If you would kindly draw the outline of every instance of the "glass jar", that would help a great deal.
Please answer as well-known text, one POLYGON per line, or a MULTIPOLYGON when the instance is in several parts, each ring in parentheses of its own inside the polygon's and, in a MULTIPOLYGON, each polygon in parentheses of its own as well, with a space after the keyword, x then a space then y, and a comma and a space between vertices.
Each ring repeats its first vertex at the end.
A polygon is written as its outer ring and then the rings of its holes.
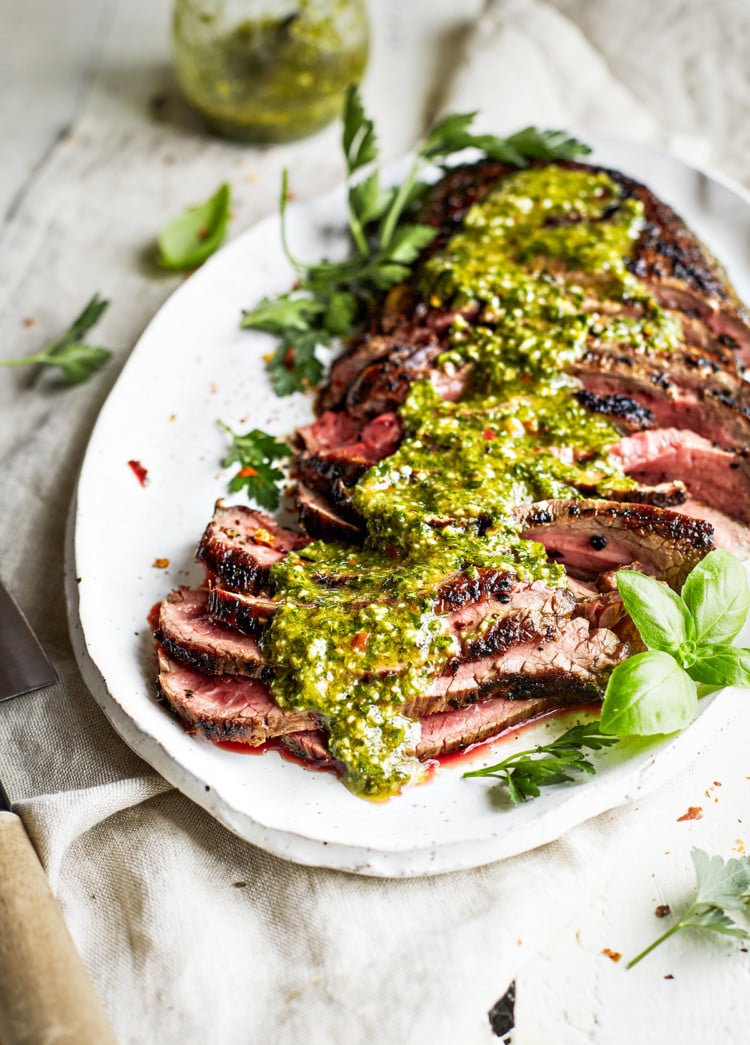
POLYGON ((347 86, 360 81, 367 63, 369 39, 365 0, 176 0, 173 15, 173 51, 178 82, 189 103, 202 114, 211 129, 226 137, 259 143, 282 142, 310 134, 340 115, 347 86))

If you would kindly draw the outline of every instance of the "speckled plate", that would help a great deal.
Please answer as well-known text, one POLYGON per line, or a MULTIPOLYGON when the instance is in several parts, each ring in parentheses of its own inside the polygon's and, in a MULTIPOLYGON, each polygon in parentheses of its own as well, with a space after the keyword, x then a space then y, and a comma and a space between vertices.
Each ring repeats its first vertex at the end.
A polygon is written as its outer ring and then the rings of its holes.
MULTIPOLYGON (((240 310, 288 287, 293 277, 280 247, 278 220, 272 217, 242 234, 210 260, 169 299, 144 333, 100 414, 87 451, 71 513, 66 568, 71 635, 81 671, 96 700, 125 741, 169 781, 232 830, 254 844, 288 860, 376 876, 419 876, 471 867, 513 855, 555 839, 577 823, 656 788, 685 765, 730 721, 738 693, 728 689, 703 702, 699 718, 677 738, 607 754, 596 776, 582 785, 557 787, 519 808, 497 808, 488 781, 461 779, 467 764, 455 763, 439 768, 430 782, 384 804, 371 804, 353 797, 333 775, 308 771, 273 752, 255 756, 223 749, 185 731, 155 699, 155 664, 146 613, 173 586, 198 580, 200 574, 193 561, 196 544, 218 497, 226 495, 226 477, 218 465, 226 446, 214 420, 285 434, 311 417, 310 397, 276 398, 270 388, 261 358, 269 343, 265 335, 239 330, 240 310), (135 459, 149 472, 143 487, 127 463, 135 459)), ((631 144, 601 141, 593 158, 641 179, 674 207, 724 264, 740 295, 750 300, 750 197, 738 188, 661 153, 631 144)), ((300 257, 313 258, 341 251, 346 195, 341 190, 289 211, 293 247, 300 257)), ((547 721, 481 751, 470 767, 489 763, 560 728, 547 721)))

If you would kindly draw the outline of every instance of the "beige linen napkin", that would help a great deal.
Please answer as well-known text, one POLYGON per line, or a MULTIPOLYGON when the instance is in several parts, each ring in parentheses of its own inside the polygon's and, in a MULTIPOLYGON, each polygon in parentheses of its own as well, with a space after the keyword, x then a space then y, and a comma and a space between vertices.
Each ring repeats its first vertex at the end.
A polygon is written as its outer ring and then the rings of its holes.
MULTIPOLYGON (((96 339, 117 349, 116 362, 84 386, 62 392, 44 380, 31 390, 17 374, 0 375, 0 520, 3 536, 1 575, 18 596, 59 668, 61 685, 0 708, 0 772, 39 848, 68 922, 123 1043, 355 1043, 359 1042, 442 1043, 493 1041, 486 1013, 529 954, 534 954, 592 890, 639 817, 638 810, 607 814, 538 851, 481 869, 419 881, 375 881, 287 864, 239 840, 170 787, 121 744, 80 681, 67 638, 62 576, 64 519, 91 426, 128 350, 177 280, 155 276, 143 259, 143 249, 171 214, 228 179, 235 190, 233 230, 241 230, 275 207, 280 167, 289 164, 297 193, 311 196, 341 177, 335 128, 287 150, 252 151, 208 140, 176 108, 162 124, 146 115, 147 81, 139 108, 126 120, 112 120, 106 81, 81 119, 42 168, 0 240, 0 343, 6 355, 28 352, 64 326, 95 290, 113 299, 96 339)), ((498 131, 531 122, 609 129, 612 120, 623 133, 666 139, 699 131, 728 170, 743 175, 739 102, 729 102, 729 89, 708 108, 721 108, 721 127, 705 124, 706 104, 694 79, 670 79, 668 105, 647 73, 649 24, 630 24, 614 3, 549 5, 529 0, 494 4, 475 36, 448 108, 482 108, 484 122, 498 131), (620 53, 625 37, 635 49, 626 63, 620 53)), ((717 40, 733 91, 748 91, 740 43, 717 40)), ((668 32, 665 9, 698 17, 700 5, 660 4, 659 31, 668 32)), ((102 505, 102 554, 118 554, 107 538, 107 505, 102 505)), ((727 2, 741 24, 748 42, 745 9, 727 2)))

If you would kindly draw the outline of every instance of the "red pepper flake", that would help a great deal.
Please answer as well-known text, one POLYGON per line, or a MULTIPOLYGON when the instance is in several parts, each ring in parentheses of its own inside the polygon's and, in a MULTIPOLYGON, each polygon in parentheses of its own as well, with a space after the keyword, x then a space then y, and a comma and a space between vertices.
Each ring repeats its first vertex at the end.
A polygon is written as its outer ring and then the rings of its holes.
POLYGON ((147 469, 143 467, 139 460, 129 460, 127 463, 135 475, 142 487, 144 487, 147 483, 147 478, 148 474, 147 469))
POLYGON ((152 564, 153 567, 159 569, 167 569, 170 564, 170 560, 167 558, 156 558, 152 564))
POLYGON ((355 650, 362 652, 367 648, 371 634, 367 631, 360 631, 354 635, 351 641, 351 647, 355 650))
POLYGON ((25 317, 22 321, 24 327, 29 328, 34 326, 36 321, 34 317, 25 317))
POLYGON ((660 904, 655 908, 655 912, 656 917, 661 918, 668 916, 671 912, 671 908, 669 904, 660 904))
POLYGON ((496 434, 491 428, 486 428, 482 430, 482 434, 486 440, 491 441, 496 438, 496 434))
POLYGON ((245 478, 246 477, 252 477, 258 474, 257 470, 251 466, 246 466, 237 473, 237 477, 245 478))
POLYGON ((701 819, 703 814, 702 807, 690 806, 685 814, 678 818, 676 822, 680 822, 692 820, 697 820, 701 819))
POLYGON ((621 953, 610 949, 605 947, 602 951, 602 954, 606 956, 615 963, 620 961, 622 957, 621 953))
POLYGON ((390 546, 384 549, 385 554, 389 555, 392 558, 399 558, 400 554, 397 548, 390 546))
POLYGON ((286 368, 290 370, 294 367, 295 359, 294 351, 292 347, 288 347, 285 353, 283 358, 282 363, 286 368))
POLYGON ((197 234, 197 238, 202 241, 205 241, 208 237, 210 233, 208 227, 204 226, 198 230, 197 234))
POLYGON ((666 980, 674 980, 674 978, 675 978, 673 974, 665 974, 663 978, 666 980))

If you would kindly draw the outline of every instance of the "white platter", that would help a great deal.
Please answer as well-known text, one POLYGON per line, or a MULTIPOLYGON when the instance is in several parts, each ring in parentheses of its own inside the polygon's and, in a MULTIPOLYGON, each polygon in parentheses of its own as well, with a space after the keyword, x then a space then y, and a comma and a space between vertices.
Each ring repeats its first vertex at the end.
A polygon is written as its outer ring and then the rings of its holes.
MULTIPOLYGON (((507 756, 520 741, 505 739, 470 765, 456 763, 441 768, 430 782, 384 804, 372 804, 353 797, 331 774, 309 772, 272 752, 254 757, 223 749, 187 733, 155 699, 155 664, 146 613, 171 587, 200 579, 192 558, 217 497, 226 496, 226 475, 218 465, 226 449, 216 418, 242 431, 254 426, 282 435, 312 418, 310 397, 276 398, 270 389, 261 357, 270 345, 264 335, 239 330, 240 313, 264 295, 286 290, 294 278, 280 248, 278 219, 270 218, 243 234, 212 258, 168 300, 142 336, 99 416, 86 454, 70 519, 66 579, 71 635, 81 671, 96 700, 125 742, 180 790, 241 837, 277 855, 296 862, 376 876, 418 876, 458 870, 514 855, 552 840, 584 820, 655 789, 684 766, 730 721, 738 692, 728 689, 703 702, 699 718, 677 738, 641 747, 631 758, 608 754, 596 776, 582 785, 558 787, 517 808, 496 808, 488 781, 461 779, 462 771, 507 756), (127 464, 136 459, 148 470, 148 484, 142 487, 127 464), (167 570, 152 565, 167 558, 167 570)), ((641 179, 678 212, 724 264, 741 297, 750 300, 750 197, 739 189, 665 154, 634 144, 599 141, 593 159, 641 179)), ((345 195, 340 191, 288 211, 294 252, 310 260, 336 251, 341 236, 330 228, 343 220, 345 195)), ((549 723, 524 731, 523 747, 548 735, 549 723)))

